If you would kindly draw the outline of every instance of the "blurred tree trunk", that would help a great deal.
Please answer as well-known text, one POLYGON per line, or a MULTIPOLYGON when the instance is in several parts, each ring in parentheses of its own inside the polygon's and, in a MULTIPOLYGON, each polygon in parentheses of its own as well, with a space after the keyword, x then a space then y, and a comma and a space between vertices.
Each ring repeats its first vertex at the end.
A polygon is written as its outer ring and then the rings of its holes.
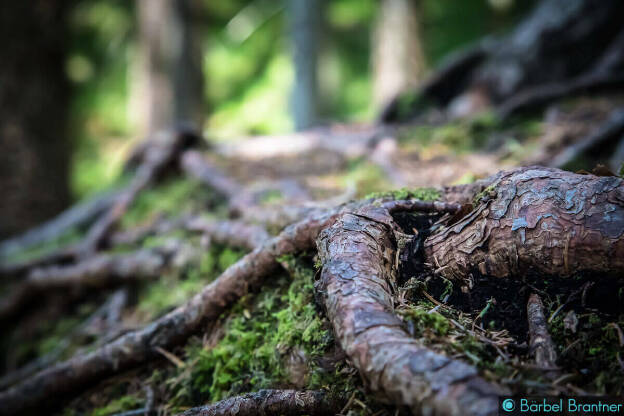
POLYGON ((424 76, 426 66, 419 25, 419 8, 416 0, 382 0, 379 5, 379 10, 372 41, 373 51, 372 65, 373 69, 373 94, 376 108, 381 108, 402 92, 417 86, 424 76))
POLYGON ((66 20, 69 0, 38 0, 25 2, 19 1, 4 1, 0 3, 0 38, 4 41, 0 50, 0 188, 2 192, 2 202, 0 206, 0 238, 16 233, 49 218, 63 209, 69 201, 68 172, 70 149, 66 127, 69 90, 64 70, 66 38, 66 20))
POLYGON ((293 56, 295 72, 295 77, 291 101, 292 113, 296 130, 303 130, 313 126, 318 120, 318 97, 317 66, 319 46, 319 35, 321 20, 321 4, 323 0, 289 0, 289 7, 291 31, 293 42, 293 56))
POLYGON ((139 0, 137 4, 137 14, 139 29, 138 43, 139 57, 136 87, 133 98, 139 130, 145 134, 175 125, 188 124, 201 128, 203 117, 203 85, 201 38, 199 20, 200 2, 196 0, 139 0))

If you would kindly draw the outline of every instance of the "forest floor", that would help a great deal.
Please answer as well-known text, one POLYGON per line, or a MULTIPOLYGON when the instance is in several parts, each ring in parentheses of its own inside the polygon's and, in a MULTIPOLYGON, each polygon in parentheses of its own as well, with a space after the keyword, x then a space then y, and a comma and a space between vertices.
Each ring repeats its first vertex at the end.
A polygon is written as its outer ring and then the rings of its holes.
MULTIPOLYGON (((523 282, 475 276, 470 296, 448 280, 404 266, 400 271, 395 294, 395 309, 411 335, 430 348, 476 366, 483 378, 517 394, 604 394, 620 396, 624 393, 624 362, 620 352, 624 346, 624 295, 620 286, 593 285, 573 279, 547 280, 528 275, 523 282), (558 358, 558 367, 547 371, 535 365, 528 343, 527 292, 539 293, 558 358)), ((393 415, 405 412, 371 395, 337 343, 314 288, 319 265, 315 252, 280 258, 281 269, 273 274, 259 291, 244 296, 230 310, 178 348, 160 351, 160 359, 106 380, 67 403, 57 414, 105 416, 140 409, 167 415, 243 393, 266 389, 325 390, 343 399, 342 415, 393 415)), ((232 156, 233 148, 254 148, 248 141, 234 145, 212 144, 204 156, 254 194, 263 210, 288 204, 329 205, 386 193, 399 200, 413 194, 422 199, 436 199, 436 186, 469 183, 510 167, 548 163, 590 135, 608 116, 615 101, 589 97, 552 106, 542 116, 527 116, 500 123, 488 114, 470 120, 400 126, 368 143, 364 152, 333 151, 329 148, 287 152, 265 157, 232 156)), ((183 245, 156 278, 137 280, 119 287, 96 287, 83 293, 69 290, 48 293, 30 304, 17 323, 3 323, 0 345, 3 389, 7 384, 6 377, 29 363, 61 361, 148 323, 180 305, 243 256, 249 248, 229 246, 192 231, 177 228, 147 234, 127 244, 121 239, 105 251, 113 255, 183 245)), ((140 193, 120 222, 120 234, 186 215, 221 220, 230 216, 223 197, 197 180, 179 173, 140 193)), ((51 242, 11 255, 11 261, 25 261, 82 239, 85 230, 73 229, 51 242)), ((596 162, 608 159, 597 150, 593 156, 583 152, 566 163, 565 168, 590 170, 596 162)), ((366 126, 339 126, 333 129, 368 131, 366 126)), ((275 225, 267 230, 274 235, 281 226, 275 225)), ((401 225, 409 229, 410 220, 405 218, 401 225)))

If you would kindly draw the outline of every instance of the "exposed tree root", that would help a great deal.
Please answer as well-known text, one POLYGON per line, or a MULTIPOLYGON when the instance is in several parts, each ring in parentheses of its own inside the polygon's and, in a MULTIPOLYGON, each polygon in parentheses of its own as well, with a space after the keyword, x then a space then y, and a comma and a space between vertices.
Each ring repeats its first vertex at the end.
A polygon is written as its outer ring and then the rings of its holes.
POLYGON ((272 390, 261 390, 257 392, 229 398, 213 404, 190 409, 179 415, 182 416, 225 416, 229 415, 248 416, 275 415, 292 416, 300 415, 323 416, 337 414, 341 410, 342 401, 321 391, 272 390))
POLYGON ((394 223, 387 209, 366 207, 353 213, 343 214, 335 224, 320 234, 317 244, 323 267, 320 285, 329 318, 340 343, 371 389, 382 394, 393 403, 408 405, 415 413, 453 415, 491 415, 497 410, 499 389, 478 377, 476 369, 469 365, 436 353, 423 346, 408 334, 401 322, 393 313, 392 289, 395 279, 396 242, 393 235, 394 223))
POLYGON ((249 207, 255 205, 252 195, 240 184, 225 174, 219 169, 211 164, 198 151, 190 150, 183 153, 181 159, 181 166, 187 175, 195 178, 226 198, 230 210, 233 215, 239 215, 249 207))
POLYGON ((544 307, 539 296, 535 293, 530 295, 527 304, 527 316, 529 327, 529 334, 530 348, 535 357, 536 365, 545 370, 557 370, 556 362, 557 358, 556 349, 548 331, 546 319, 544 313, 544 307))
MULTIPOLYGON (((60 237, 71 229, 83 227, 89 224, 103 212, 109 208, 117 197, 119 190, 112 190, 97 195, 89 200, 73 206, 52 219, 18 236, 5 240, 0 243, 0 259, 5 259, 17 252, 25 250, 35 245, 50 241, 60 237)), ((1 270, 0 274, 4 274, 1 270)))
POLYGON ((116 373, 142 364, 159 356, 158 349, 168 349, 181 343, 208 323, 218 318, 220 314, 251 289, 258 287, 267 276, 278 268, 279 264, 276 259, 281 256, 311 249, 319 232, 331 224, 346 207, 338 207, 294 224, 231 266, 217 279, 183 305, 142 329, 128 333, 88 354, 75 357, 38 373, 29 379, 0 394, 0 415, 21 413, 34 410, 82 391, 97 382, 116 373))
MULTIPOLYGON (((172 239, 168 244, 161 247, 138 250, 132 253, 114 254, 96 254, 79 262, 61 266, 55 265, 32 269, 23 280, 21 280, 10 294, 0 300, 0 321, 5 320, 17 312, 25 303, 44 295, 49 291, 64 289, 73 292, 81 292, 88 288, 113 286, 136 280, 160 277, 165 268, 171 267, 171 260, 186 252, 193 251, 192 247, 172 239)), ((162 223, 160 222, 151 227, 137 230, 116 239, 135 242, 156 231, 166 231, 181 228, 200 233, 218 243, 252 250, 270 238, 262 227, 251 225, 237 221, 215 221, 200 217, 188 217, 162 223)))
POLYGON ((429 237, 425 242, 426 261, 443 276, 452 280, 463 280, 472 272, 498 277, 517 277, 533 272, 548 276, 566 277, 585 272, 611 275, 624 273, 624 180, 617 177, 599 177, 592 175, 581 175, 550 168, 530 167, 506 172, 498 176, 480 197, 476 209, 456 223, 429 237))
POLYGON ((89 288, 108 287, 142 279, 159 277, 163 271, 177 254, 189 249, 188 245, 176 241, 158 248, 142 249, 132 253, 116 254, 96 254, 80 262, 65 266, 51 266, 33 269, 24 279, 20 281, 11 293, 0 301, 0 322, 16 314, 25 303, 31 302, 52 291, 66 290, 68 294, 72 292, 79 293, 89 288))
POLYGON ((497 112, 500 118, 504 120, 511 116, 527 110, 535 111, 536 108, 540 108, 560 99, 577 95, 604 92, 609 92, 612 90, 620 90, 624 88, 624 76, 616 74, 607 74, 597 73, 561 82, 556 82, 540 86, 524 91, 513 96, 503 103, 497 108, 497 112))
MULTIPOLYGON (((107 326, 106 330, 108 334, 113 334, 119 324, 121 311, 126 306, 128 294, 126 289, 119 289, 111 295, 109 299, 72 332, 67 338, 65 338, 49 353, 40 357, 17 369, 4 375, 0 379, 0 389, 5 389, 12 385, 53 364, 65 351, 70 345, 73 339, 85 335, 92 325, 97 321, 106 318, 107 326)), ((100 339, 105 339, 105 336, 100 339)))

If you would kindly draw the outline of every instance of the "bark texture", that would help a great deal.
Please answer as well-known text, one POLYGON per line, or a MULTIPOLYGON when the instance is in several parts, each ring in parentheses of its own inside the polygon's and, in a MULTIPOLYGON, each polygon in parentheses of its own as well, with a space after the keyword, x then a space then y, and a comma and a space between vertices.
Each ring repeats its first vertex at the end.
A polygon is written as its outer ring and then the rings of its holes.
POLYGON ((340 401, 321 391, 272 390, 261 390, 257 392, 229 398, 213 404, 190 409, 178 416, 226 416, 230 415, 247 416, 281 415, 286 416, 306 415, 315 416, 324 416, 338 413, 340 409, 340 401))
POLYGON ((395 280, 396 264, 396 242, 394 238, 393 220, 386 208, 366 207, 352 213, 346 213, 332 226, 322 232, 317 241, 317 245, 323 266, 319 288, 322 292, 328 315, 339 342, 372 391, 380 393, 393 403, 407 405, 417 414, 460 415, 490 415, 496 412, 500 390, 479 377, 474 367, 431 351, 410 336, 393 312, 392 288, 395 280))
POLYGON ((454 224, 428 238, 425 242, 426 261, 447 279, 466 279, 472 271, 496 277, 520 277, 532 272, 545 275, 566 277, 584 273, 613 275, 624 272, 624 180, 617 177, 603 177, 576 174, 551 168, 529 167, 502 173, 495 178, 471 213, 454 224))

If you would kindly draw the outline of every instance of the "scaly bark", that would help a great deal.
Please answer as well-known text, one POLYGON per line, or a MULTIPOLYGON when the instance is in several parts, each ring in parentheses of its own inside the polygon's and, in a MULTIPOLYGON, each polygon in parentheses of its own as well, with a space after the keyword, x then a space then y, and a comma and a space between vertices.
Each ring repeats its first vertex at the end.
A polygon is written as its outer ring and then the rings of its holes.
POLYGON ((178 416, 227 416, 231 415, 246 416, 274 415, 293 416, 299 415, 324 416, 338 413, 341 408, 341 401, 321 391, 272 390, 261 390, 257 392, 229 398, 216 403, 187 410, 178 416))
POLYGON ((624 180, 617 177, 599 177, 591 175, 581 175, 550 168, 527 167, 497 175, 473 211, 456 223, 429 237, 425 242, 426 261, 444 277, 456 280, 466 279, 472 271, 496 277, 520 277, 532 272, 544 275, 566 277, 586 272, 604 275, 620 274, 624 272, 624 180))
MULTIPOLYGON (((411 337, 393 312, 392 288, 395 281, 396 257, 395 225, 387 208, 366 207, 352 213, 346 213, 337 220, 335 224, 322 232, 317 241, 317 245, 323 266, 319 288, 323 295, 328 317, 332 323, 337 339, 372 391, 383 394, 390 402, 409 406, 413 412, 420 414, 455 415, 494 415, 498 406, 499 389, 481 379, 474 367, 431 351, 411 337)), ((416 208, 401 204, 395 204, 394 210, 416 208)))

